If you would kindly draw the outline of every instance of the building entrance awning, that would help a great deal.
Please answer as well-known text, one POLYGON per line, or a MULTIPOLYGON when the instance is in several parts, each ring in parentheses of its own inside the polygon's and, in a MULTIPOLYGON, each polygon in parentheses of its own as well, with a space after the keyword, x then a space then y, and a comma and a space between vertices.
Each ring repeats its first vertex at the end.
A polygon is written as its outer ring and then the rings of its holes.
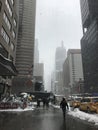
POLYGON ((12 61, 6 58, 0 54, 0 76, 13 76, 17 75, 18 72, 17 71, 12 61))

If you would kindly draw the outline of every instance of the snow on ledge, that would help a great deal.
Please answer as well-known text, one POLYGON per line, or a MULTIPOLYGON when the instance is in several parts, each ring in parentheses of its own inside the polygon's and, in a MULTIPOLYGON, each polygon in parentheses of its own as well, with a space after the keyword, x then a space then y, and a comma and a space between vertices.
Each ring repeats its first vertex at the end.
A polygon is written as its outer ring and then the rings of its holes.
POLYGON ((68 114, 73 116, 82 120, 85 120, 96 125, 98 125, 98 114, 90 114, 83 112, 78 109, 76 109, 73 111, 70 110, 68 113, 68 114))

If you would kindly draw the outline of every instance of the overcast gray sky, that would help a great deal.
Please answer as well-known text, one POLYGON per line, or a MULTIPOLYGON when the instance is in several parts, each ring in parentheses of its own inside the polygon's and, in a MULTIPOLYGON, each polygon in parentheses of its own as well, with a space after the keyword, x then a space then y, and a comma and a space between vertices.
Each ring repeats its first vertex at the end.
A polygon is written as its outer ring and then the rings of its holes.
POLYGON ((45 79, 47 79, 51 73, 52 69, 53 71, 54 63, 54 59, 56 47, 61 46, 61 42, 62 40, 64 41, 64 45, 67 50, 70 48, 80 48, 80 40, 82 36, 81 17, 80 9, 80 5, 79 1, 81 0, 37 0, 37 4, 36 19, 36 38, 38 38, 39 42, 40 60, 42 62, 44 62, 45 66, 45 79))

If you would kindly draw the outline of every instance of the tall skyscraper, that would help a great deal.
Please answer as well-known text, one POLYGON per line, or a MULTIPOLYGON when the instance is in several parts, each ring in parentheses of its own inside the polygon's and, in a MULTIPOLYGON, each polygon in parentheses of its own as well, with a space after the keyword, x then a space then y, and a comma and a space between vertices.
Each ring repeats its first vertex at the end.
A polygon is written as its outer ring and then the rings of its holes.
POLYGON ((66 50, 63 44, 63 40, 62 42, 62 46, 61 47, 57 47, 56 49, 55 58, 55 70, 58 71, 62 71, 63 67, 62 69, 63 65, 63 64, 66 58, 66 50))
POLYGON ((18 19, 16 11, 16 1, 14 0, 9 1, 11 0, 0 0, 0 32, 1 30, 0 35, 0 54, 1 54, 5 57, 9 59, 15 63, 15 58, 16 52, 15 54, 16 50, 17 38, 18 20, 18 19))
POLYGON ((34 91, 44 91, 44 64, 42 63, 35 63, 34 70, 34 78, 35 80, 34 91), (38 84, 39 84, 39 85, 38 86, 38 84))
POLYGON ((84 78, 85 88, 85 92, 90 92, 95 93, 93 92, 98 92, 98 0, 80 0, 81 10, 82 20, 83 32, 83 36, 81 40, 81 46, 82 54, 83 64, 84 78))
POLYGON ((82 84, 84 80, 83 75, 82 59, 81 54, 81 50, 79 49, 69 49, 67 53, 67 57, 63 65, 63 82, 64 90, 66 94, 66 95, 71 92, 74 94, 79 93, 83 93, 83 88, 84 90, 83 86, 78 86, 80 85, 79 82, 80 84, 80 80, 82 84))
POLYGON ((44 91, 44 64, 43 63, 39 63, 39 54, 38 43, 38 39, 35 39, 35 43, 34 52, 34 73, 33 74, 35 83, 34 84, 34 91, 44 91))
MULTIPOLYGON (((18 4, 19 10, 19 23, 18 38, 16 54, 16 67, 18 71, 18 76, 16 78, 17 80, 15 81, 19 84, 16 85, 19 87, 19 85, 17 85, 22 83, 24 85, 22 85, 23 87, 20 86, 20 90, 18 88, 17 91, 23 91, 22 90, 26 91, 26 89, 26 87, 29 85, 25 83, 26 79, 28 79, 28 80, 33 78, 33 74, 34 58, 34 50, 35 34, 35 25, 36 9, 36 0, 19 0, 19 6, 18 4)), ((29 87, 28 89, 32 90, 33 89, 29 87)), ((32 84, 31 85, 32 87, 32 84)))
MULTIPOLYGON (((8 79, 10 82, 12 79, 11 75, 12 76, 16 75, 16 71, 17 73, 15 66, 15 59, 16 51, 17 39, 18 23, 18 16, 16 6, 16 1, 14 0, 0 0, 0 82, 2 85, 4 82, 2 83, 2 81, 5 81, 5 84, 9 84, 7 83, 8 79)), ((0 94, 2 93, 1 90, 7 90, 7 87, 1 85, 0 94), (4 87, 4 89, 1 88, 4 87)), ((11 84, 10 85, 11 87, 11 84)))
POLYGON ((56 94, 61 94, 63 90, 62 91, 63 87, 62 89, 63 85, 62 76, 63 64, 66 58, 66 50, 63 44, 63 40, 62 42, 62 46, 61 47, 57 47, 56 49, 55 58, 55 88, 54 89, 56 94))
MULTIPOLYGON (((34 61, 34 47, 35 31, 35 23, 36 7, 36 0, 19 0, 19 22, 18 39, 16 55, 16 65, 18 72, 18 76, 22 76, 24 77, 28 76, 28 72, 29 68, 33 65, 34 61)), ((32 71, 33 73, 33 68, 32 71)))

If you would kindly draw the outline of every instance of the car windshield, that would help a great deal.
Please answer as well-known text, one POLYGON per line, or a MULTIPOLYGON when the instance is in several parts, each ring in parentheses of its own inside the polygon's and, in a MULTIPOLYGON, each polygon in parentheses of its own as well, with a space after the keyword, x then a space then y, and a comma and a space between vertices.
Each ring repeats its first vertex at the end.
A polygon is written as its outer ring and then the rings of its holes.
POLYGON ((89 102, 92 101, 88 98, 84 98, 80 101, 83 102, 89 102))
POLYGON ((94 102, 98 102, 98 98, 95 98, 91 100, 94 102))
POLYGON ((76 98, 73 100, 79 101, 82 99, 80 98, 76 98))

